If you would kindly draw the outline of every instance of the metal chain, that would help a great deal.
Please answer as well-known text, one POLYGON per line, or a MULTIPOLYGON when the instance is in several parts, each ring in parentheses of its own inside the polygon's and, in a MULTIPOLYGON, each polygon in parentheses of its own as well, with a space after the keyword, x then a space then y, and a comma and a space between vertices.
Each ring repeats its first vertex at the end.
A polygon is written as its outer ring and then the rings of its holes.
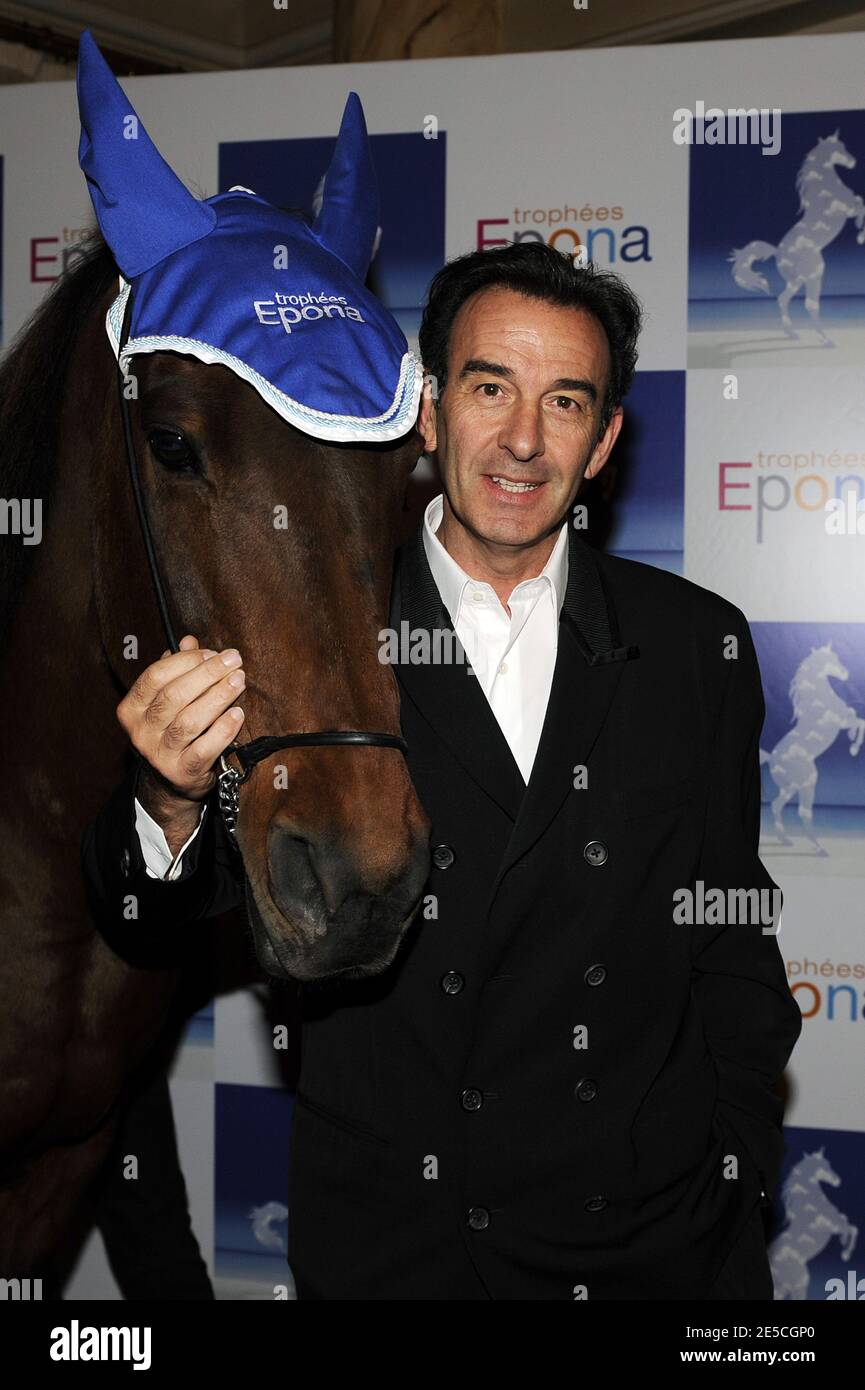
POLYGON ((236 840, 236 829, 239 813, 239 800, 238 787, 245 780, 248 773, 243 773, 226 762, 224 755, 220 755, 220 763, 223 769, 218 778, 218 798, 224 824, 228 834, 230 843, 239 853, 239 846, 236 840))

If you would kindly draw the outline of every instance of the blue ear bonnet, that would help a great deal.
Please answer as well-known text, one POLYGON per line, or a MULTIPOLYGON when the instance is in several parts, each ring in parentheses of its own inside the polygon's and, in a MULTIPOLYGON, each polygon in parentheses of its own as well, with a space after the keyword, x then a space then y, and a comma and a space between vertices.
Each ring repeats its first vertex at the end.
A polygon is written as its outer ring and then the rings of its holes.
POLYGON ((423 372, 396 321, 363 284, 377 230, 378 199, 362 108, 355 93, 349 95, 336 148, 325 180, 321 210, 312 227, 247 189, 236 188, 203 201, 194 198, 159 155, 88 32, 81 37, 77 82, 82 128, 79 155, 99 225, 121 271, 121 291, 108 312, 105 325, 116 356, 130 289, 133 301, 128 337, 119 360, 124 369, 135 353, 173 350, 233 370, 290 424, 319 439, 350 442, 375 442, 399 438, 415 425, 423 372))
MULTIPOLYGON (((417 412, 421 370, 396 322, 355 275, 302 222, 250 193, 234 191, 206 200, 217 219, 209 234, 133 278, 133 310, 122 365, 135 353, 173 350, 228 367, 251 384, 274 409, 297 428, 325 440, 384 440, 398 437, 412 428, 417 412), (274 269, 276 255, 288 269, 274 269)), ((130 285, 126 283, 107 316, 108 331, 116 355, 130 285)))

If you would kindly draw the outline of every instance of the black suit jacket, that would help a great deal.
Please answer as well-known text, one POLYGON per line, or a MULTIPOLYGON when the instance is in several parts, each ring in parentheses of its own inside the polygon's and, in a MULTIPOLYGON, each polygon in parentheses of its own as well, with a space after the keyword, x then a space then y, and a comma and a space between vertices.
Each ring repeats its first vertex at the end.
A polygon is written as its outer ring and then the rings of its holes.
MULTIPOLYGON (((783 1155, 782 1103, 775 1089, 802 1026, 775 936, 757 925, 679 925, 672 895, 682 888, 775 889, 758 856, 760 789, 758 742, 765 708, 755 652, 743 612, 722 598, 666 571, 596 552, 570 528, 568 576, 551 697, 528 788, 481 690, 465 664, 397 666, 410 773, 432 825, 433 864, 423 906, 390 968, 375 980, 301 989, 304 1021, 291 1165, 289 1259, 303 1297, 372 1298, 686 1299, 705 1295, 756 1206, 772 1199, 783 1155)), ((133 932, 140 959, 169 959, 187 927, 242 902, 243 872, 212 809, 176 884, 147 879, 134 829, 132 781, 125 782, 84 840, 84 863, 104 931, 126 952, 133 932), (123 921, 120 903, 131 891, 139 894, 139 922, 123 921)), ((399 552, 390 623, 416 629, 451 628, 417 531, 399 552)))

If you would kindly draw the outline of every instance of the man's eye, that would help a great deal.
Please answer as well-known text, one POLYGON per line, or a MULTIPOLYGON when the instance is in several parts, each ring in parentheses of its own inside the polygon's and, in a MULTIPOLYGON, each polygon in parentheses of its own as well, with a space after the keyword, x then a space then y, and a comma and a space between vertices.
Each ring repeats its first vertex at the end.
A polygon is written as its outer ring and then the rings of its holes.
POLYGON ((567 413, 572 406, 573 408, 573 413, 580 413, 582 408, 579 402, 572 398, 560 396, 554 399, 557 406, 563 407, 567 413))
POLYGON ((168 468, 178 471, 196 470, 198 464, 197 456, 191 442, 179 431, 165 427, 152 427, 147 434, 148 443, 157 460, 168 468))
MULTIPOLYGON (((498 392, 502 389, 498 383, 482 383, 478 390, 485 393, 490 392, 498 392)), ((487 396, 486 398, 492 399, 496 398, 493 396, 487 396)))

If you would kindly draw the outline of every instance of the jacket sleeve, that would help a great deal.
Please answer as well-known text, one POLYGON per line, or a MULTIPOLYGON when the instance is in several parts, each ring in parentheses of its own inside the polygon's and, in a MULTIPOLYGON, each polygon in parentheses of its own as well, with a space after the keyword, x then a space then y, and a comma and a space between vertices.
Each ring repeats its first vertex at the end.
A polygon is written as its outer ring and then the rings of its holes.
POLYGON ((775 1089, 803 1026, 800 1011, 789 987, 776 933, 780 928, 780 914, 776 913, 774 926, 764 926, 781 894, 759 858, 761 794, 759 739, 766 710, 756 653, 744 613, 731 607, 736 619, 727 629, 738 636, 738 659, 724 661, 719 645, 717 678, 725 666, 726 690, 711 756, 705 832, 698 874, 707 895, 711 888, 729 888, 768 890, 752 896, 769 909, 762 921, 742 912, 742 922, 731 921, 729 912, 724 926, 692 926, 692 988, 703 1019, 706 1041, 717 1067, 719 1111, 756 1165, 769 1202, 777 1189, 783 1157, 783 1102, 775 1089))
POLYGON ((97 927, 116 954, 133 966, 178 967, 200 944, 206 921, 244 905, 244 877, 241 857, 229 842, 214 796, 197 835, 184 853, 181 876, 171 882, 148 875, 135 823, 135 801, 140 763, 137 759, 133 770, 116 789, 82 837, 81 860, 90 906, 97 927))

